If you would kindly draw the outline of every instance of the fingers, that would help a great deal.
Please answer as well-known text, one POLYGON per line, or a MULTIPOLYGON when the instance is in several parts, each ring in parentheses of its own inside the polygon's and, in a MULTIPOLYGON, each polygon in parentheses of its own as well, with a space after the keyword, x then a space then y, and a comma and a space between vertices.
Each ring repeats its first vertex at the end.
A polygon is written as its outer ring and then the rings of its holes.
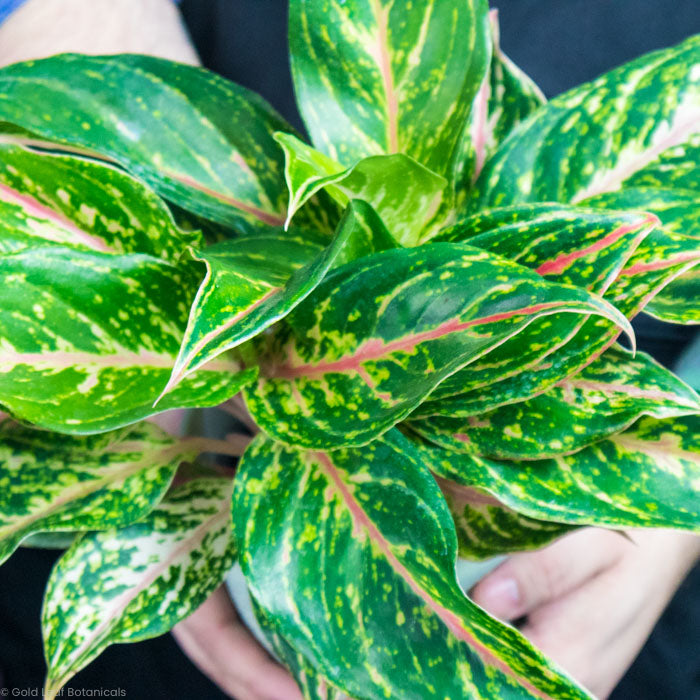
POLYGON ((638 584, 639 580, 638 572, 627 567, 612 567, 567 595, 537 609, 531 614, 521 630, 534 644, 599 698, 606 698, 616 685, 645 642, 660 612, 656 604, 658 596, 651 594, 638 584))
MULTIPOLYGON (((502 567, 506 575, 517 581, 520 608, 513 606, 511 619, 527 614, 527 619, 521 630, 531 641, 597 697, 604 698, 609 695, 641 648, 676 587, 692 565, 700 551, 700 542, 684 533, 651 530, 633 532, 628 541, 611 532, 587 530, 574 533, 539 553, 549 555, 545 558, 529 554, 516 558, 513 568, 502 567), (542 582, 538 585, 537 576, 542 576, 542 582)), ((485 587, 479 594, 480 601, 494 592, 485 587)), ((506 609, 501 598, 501 610, 506 609)), ((504 573, 497 570, 492 575, 504 573)))
POLYGON ((633 545, 618 534, 602 530, 584 529, 575 532, 538 551, 514 555, 479 582, 470 594, 471 598, 493 615, 505 620, 513 620, 528 614, 540 606, 573 590, 615 563, 626 549, 633 545))
POLYGON ((199 608, 189 617, 174 628, 173 633, 178 643, 189 658, 226 693, 238 700, 301 700, 301 695, 296 684, 288 672, 274 662, 254 638, 240 620, 223 585, 199 608))

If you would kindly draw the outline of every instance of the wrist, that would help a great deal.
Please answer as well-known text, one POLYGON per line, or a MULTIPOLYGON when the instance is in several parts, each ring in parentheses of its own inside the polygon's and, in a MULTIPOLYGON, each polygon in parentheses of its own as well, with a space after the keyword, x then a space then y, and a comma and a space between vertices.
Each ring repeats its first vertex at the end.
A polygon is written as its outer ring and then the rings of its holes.
POLYGON ((651 571, 657 569, 663 572, 662 580, 666 585, 670 597, 700 558, 700 536, 685 531, 669 530, 640 530, 629 533, 631 540, 647 551, 646 562, 651 571))

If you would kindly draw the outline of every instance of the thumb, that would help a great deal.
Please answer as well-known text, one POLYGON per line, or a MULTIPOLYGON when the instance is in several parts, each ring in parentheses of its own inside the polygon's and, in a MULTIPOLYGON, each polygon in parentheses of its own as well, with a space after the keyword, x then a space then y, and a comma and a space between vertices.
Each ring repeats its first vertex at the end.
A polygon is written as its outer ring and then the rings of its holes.
POLYGON ((566 536, 540 551, 515 554, 478 583, 469 594, 472 599, 494 616, 511 621, 528 614, 545 603, 567 594, 618 560, 629 543, 617 533, 603 530, 583 529, 566 536))

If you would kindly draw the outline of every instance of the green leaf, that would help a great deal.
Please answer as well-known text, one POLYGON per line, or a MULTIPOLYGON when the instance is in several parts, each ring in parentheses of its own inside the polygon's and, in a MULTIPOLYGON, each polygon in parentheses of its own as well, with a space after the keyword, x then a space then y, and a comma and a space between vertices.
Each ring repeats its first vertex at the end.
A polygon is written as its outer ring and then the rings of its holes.
POLYGON ((664 229, 670 232, 693 237, 700 238, 700 213, 697 206, 698 193, 688 190, 646 186, 644 187, 626 187, 617 191, 604 193, 586 201, 584 206, 617 210, 633 210, 651 212, 657 216, 663 225, 664 229))
POLYGON ((274 653, 284 664, 293 675, 305 700, 349 700, 348 696, 343 693, 329 683, 327 679, 319 675, 315 671, 302 655, 295 650, 281 635, 278 628, 261 607, 251 598, 254 615, 274 653))
MULTIPOLYGON (((692 270, 700 261, 700 248, 695 238, 674 233, 662 227, 654 230, 651 235, 642 242, 604 296, 630 318, 643 309, 661 292, 678 278, 692 270)), ((693 298, 686 300, 692 304, 693 298)))
POLYGON ((545 103, 546 99, 535 83, 503 53, 500 44, 500 32, 497 9, 489 11, 491 39, 493 45, 490 65, 472 105, 468 126, 462 137, 461 152, 456 163, 457 173, 456 177, 457 187, 462 189, 465 196, 481 171, 487 159, 516 126, 545 103))
MULTIPOLYGON (((604 294, 604 298, 630 319, 642 310, 667 284, 687 271, 700 261, 700 250, 691 239, 666 232, 663 228, 656 228, 642 241, 617 278, 604 294)), ((573 339, 562 348, 533 367, 509 380, 513 384, 510 388, 512 401, 533 396, 559 381, 574 374, 598 357, 615 342, 619 334, 618 329, 602 324, 599 319, 588 319, 573 339)))
POLYGON ((52 430, 79 434, 113 429, 169 409, 217 405, 231 397, 256 375, 255 367, 242 372, 238 363, 225 359, 206 367, 183 383, 154 409, 154 403, 166 384, 178 353, 190 305, 192 280, 186 270, 149 256, 108 254, 52 247, 28 249, 0 258, 0 363, 0 404, 18 418, 52 430))
POLYGON ((435 477, 452 514, 457 534, 460 556, 467 559, 476 560, 486 559, 500 554, 537 549, 571 531, 572 526, 527 517, 507 507, 488 493, 439 477, 435 477))
POLYGON ((176 468, 189 450, 154 425, 143 423, 113 432, 87 437, 64 436, 35 430, 5 420, 0 426, 0 563, 7 559, 23 540, 34 533, 98 530, 124 526, 146 515, 161 498, 171 481, 176 468))
POLYGON ((384 251, 345 266, 330 275, 272 334, 255 347, 261 365, 260 380, 245 391, 247 405, 258 425, 276 439, 310 448, 363 444, 382 433, 407 415, 446 377, 514 335, 540 316, 561 312, 601 316, 625 328, 626 320, 603 300, 575 287, 553 284, 523 267, 464 244, 438 243, 416 248, 384 251))
POLYGON ((302 452, 264 438, 256 439, 243 457, 234 492, 234 530, 241 549, 241 564, 254 598, 286 640, 314 670, 349 695, 368 699, 403 698, 585 698, 589 696, 548 662, 515 629, 498 622, 464 596, 455 576, 457 542, 450 514, 439 489, 417 452, 406 438, 394 431, 360 449, 302 452))
POLYGON ((470 205, 475 209, 534 201, 580 202, 601 193, 616 190, 626 184, 642 184, 633 177, 659 160, 667 158, 700 133, 700 86, 694 71, 700 59, 700 36, 694 36, 675 47, 646 55, 552 100, 514 131, 487 163, 476 185, 477 192, 470 205))
POLYGON ((221 583, 234 561, 236 553, 230 525, 231 480, 210 478, 192 481, 174 489, 151 514, 139 522, 124 528, 89 534, 78 540, 58 562, 49 578, 42 614, 45 653, 48 669, 45 694, 51 699, 57 696, 62 686, 111 644, 139 641, 163 634, 195 610, 221 583))
MULTIPOLYGON (((589 205, 612 208, 643 209, 652 212, 658 216, 667 232, 696 240, 695 249, 700 251, 700 210, 696 204, 700 195, 700 185, 695 176, 700 148, 691 149, 687 145, 683 148, 672 149, 664 161, 648 167, 632 178, 633 182, 643 182, 641 186, 630 187, 597 196, 588 201, 589 205), (678 189, 678 184, 696 189, 678 189), (679 150, 686 160, 679 160, 679 150)), ((646 312, 661 320, 676 323, 700 323, 700 284, 697 270, 690 270, 672 281, 657 293, 645 308, 646 312)), ((688 241, 689 251, 693 246, 692 241, 688 241)))
MULTIPOLYGON (((650 161, 625 180, 623 188, 638 187, 646 188, 653 187, 657 188, 661 187, 673 190, 700 191, 700 180, 697 165, 700 160, 700 134, 696 128, 694 132, 691 127, 689 139, 670 148, 657 149, 658 157, 650 161)), ((697 81, 695 80, 695 92, 693 97, 697 100, 697 81)), ((691 64, 690 81, 694 80, 693 68, 691 64)), ((698 61, 696 47, 695 64, 698 61)), ((699 107, 696 100, 694 107, 699 107)))
POLYGON ((610 349, 587 367, 540 395, 522 402, 506 405, 478 416, 459 418, 444 415, 409 421, 410 428, 428 440, 449 449, 504 459, 537 459, 576 451, 611 434, 622 431, 644 414, 662 418, 700 413, 700 397, 687 385, 644 353, 633 354, 619 346, 610 349))
POLYGON ((206 273, 192 307, 182 347, 164 395, 186 377, 225 351, 234 348, 284 317, 304 299, 320 282, 339 257, 346 259, 396 245, 369 206, 361 202, 353 202, 348 209, 333 240, 324 248, 325 240, 311 237, 310 232, 288 233, 275 231, 226 242, 209 247, 195 254, 195 258, 206 265, 206 273))
MULTIPOLYGON (((627 212, 612 212, 548 203, 490 209, 472 216, 441 233, 436 241, 463 241, 513 260, 552 280, 583 287, 594 293, 603 294, 614 281, 629 258, 656 225, 656 219, 646 214, 627 212)), ((586 317, 559 314, 535 321, 522 333, 493 350, 482 358, 449 377, 436 389, 418 411, 421 416, 437 414, 465 416, 476 415, 530 395, 567 376, 568 366, 558 375, 556 363, 546 380, 531 392, 521 375, 538 366, 565 358, 562 349, 581 333, 580 343, 585 350, 587 339, 618 332, 615 326, 600 319, 588 321, 586 317)))
POLYGON ((680 324, 700 324, 700 267, 696 266, 693 269, 679 276, 657 294, 645 308, 645 312, 663 321, 680 324))
POLYGON ((372 206, 362 200, 356 199, 351 201, 346 209, 338 230, 349 229, 347 234, 343 234, 344 243, 334 260, 333 267, 337 267, 377 252, 401 247, 391 235, 372 206))
POLYGON ((551 203, 536 203, 483 210, 440 232, 434 241, 464 242, 519 263, 554 281, 583 287, 594 293, 603 294, 616 278, 631 255, 658 224, 658 219, 646 213, 611 211, 551 203))
MULTIPOLYGON (((436 414, 469 416, 477 415, 501 405, 527 399, 534 396, 575 373, 598 357, 614 343, 620 330, 603 319, 589 318, 570 335, 562 335, 563 343, 549 341, 543 347, 544 353, 537 362, 528 364, 527 369, 508 377, 499 392, 495 392, 493 385, 481 385, 477 375, 475 385, 468 391, 464 391, 462 371, 451 377, 431 395, 431 401, 421 406, 420 415, 436 414)), ((692 239, 669 232, 657 227, 644 237, 617 277, 604 293, 604 298, 629 318, 633 318, 670 282, 694 266, 700 259, 700 250, 692 239)), ((487 357, 483 359, 487 369, 492 358, 487 357)))
POLYGON ((700 415, 663 419, 643 418, 629 430, 606 438, 571 455, 536 461, 519 462, 489 460, 483 457, 419 445, 424 460, 436 474, 464 485, 485 490, 512 509, 533 518, 579 525, 593 525, 615 528, 644 527, 668 527, 700 532, 700 492, 700 444, 697 437, 700 426, 700 415))
POLYGON ((449 175, 473 99, 485 74, 489 59, 490 43, 486 2, 482 0, 419 0, 410 4, 391 2, 387 0, 348 0, 344 2, 320 3, 313 0, 291 0, 289 36, 294 81, 301 112, 316 148, 340 163, 349 165, 367 156, 404 153, 441 175, 449 175))
MULTIPOLYGON (((44 139, 87 149, 114 160, 155 189, 160 195, 197 214, 247 231, 261 224, 281 225, 286 217, 286 191, 283 175, 283 157, 272 135, 277 131, 292 131, 282 118, 259 96, 204 69, 147 56, 131 55, 97 57, 65 54, 42 60, 15 64, 0 70, 0 120, 19 126, 44 139)), ((323 227, 325 212, 310 207, 307 223, 323 227)))
POLYGON ((30 247, 49 245, 69 246, 82 250, 110 253, 142 253, 173 261, 191 244, 199 244, 201 236, 198 232, 185 232, 178 228, 165 204, 148 188, 124 172, 106 164, 70 156, 33 151, 2 143, 0 135, 0 253, 11 253, 30 247))
POLYGON ((205 269, 200 286, 189 313, 187 329, 168 384, 162 392, 165 396, 188 375, 225 351, 243 342, 275 322, 299 301, 316 280, 299 275, 291 286, 287 284, 294 273, 303 267, 324 249, 322 242, 311 237, 308 232, 285 232, 279 229, 271 229, 267 232, 222 242, 191 253, 194 260, 203 263, 205 269))
POLYGON ((348 169, 289 134, 280 133, 275 136, 285 152, 286 160, 285 173, 290 195, 287 224, 309 198, 324 188, 343 207, 352 199, 363 199, 379 212, 384 223, 394 238, 406 247, 416 245, 420 239, 429 237, 432 230, 437 230, 439 223, 436 218, 448 181, 406 155, 374 156, 358 161, 348 169))

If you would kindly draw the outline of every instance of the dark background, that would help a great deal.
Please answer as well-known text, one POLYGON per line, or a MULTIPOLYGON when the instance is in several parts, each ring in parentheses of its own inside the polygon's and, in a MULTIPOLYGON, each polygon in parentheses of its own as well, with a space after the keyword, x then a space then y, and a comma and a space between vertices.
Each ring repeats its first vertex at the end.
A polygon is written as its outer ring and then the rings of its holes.
MULTIPOLYGON (((491 3, 500 9, 502 45, 507 54, 532 76, 549 98, 647 51, 675 44, 693 33, 700 33, 700 0, 503 0, 491 3)), ((294 104, 287 54, 286 27, 286 0, 183 0, 182 10, 206 66, 262 94, 298 128, 303 128, 294 104)), ((639 657, 613 695, 613 700, 700 700, 700 568, 696 567, 672 602, 639 657)), ((0 570, 0 675, 0 688, 41 688, 45 670, 42 656, 39 620, 42 590, 57 553, 22 548, 0 570)), ((124 688, 127 700, 186 699, 216 700, 225 697, 188 662, 169 635, 148 642, 110 647, 69 685, 75 689, 124 688)), ((666 364, 672 364, 690 336, 689 329, 644 321, 636 325, 641 346, 666 364)))

